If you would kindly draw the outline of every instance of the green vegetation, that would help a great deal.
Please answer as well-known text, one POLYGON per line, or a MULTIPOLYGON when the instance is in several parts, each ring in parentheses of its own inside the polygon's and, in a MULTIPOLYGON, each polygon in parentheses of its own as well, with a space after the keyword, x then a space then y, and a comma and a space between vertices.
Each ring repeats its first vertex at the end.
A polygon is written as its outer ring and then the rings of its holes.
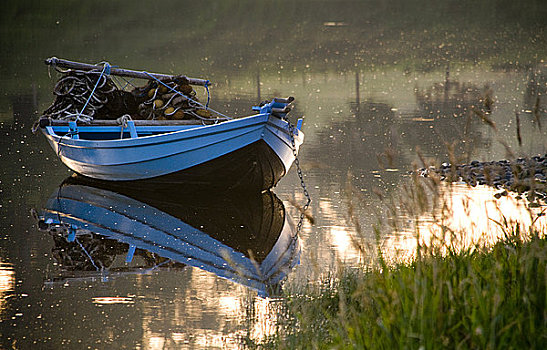
POLYGON ((262 346, 280 348, 366 348, 393 349, 478 348, 482 349, 511 348, 542 349, 547 343, 546 290, 547 268, 547 238, 541 238, 534 232, 526 236, 510 235, 492 247, 476 247, 459 252, 451 251, 444 257, 424 254, 409 264, 399 264, 392 266, 381 264, 375 268, 364 271, 345 270, 339 277, 326 280, 324 284, 303 294, 290 295, 279 316, 281 320, 277 337, 262 346))

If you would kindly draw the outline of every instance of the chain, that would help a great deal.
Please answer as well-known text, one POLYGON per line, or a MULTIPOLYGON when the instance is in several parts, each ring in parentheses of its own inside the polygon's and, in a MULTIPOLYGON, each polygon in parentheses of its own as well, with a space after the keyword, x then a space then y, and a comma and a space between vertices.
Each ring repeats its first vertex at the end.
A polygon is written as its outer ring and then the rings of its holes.
POLYGON ((294 126, 291 122, 287 120, 289 133, 291 141, 293 154, 295 158, 294 162, 296 166, 297 173, 300 180, 300 184, 303 190, 303 192, 306 198, 306 203, 302 208, 298 224, 296 230, 296 236, 298 235, 302 228, 303 223, 306 210, 309 208, 311 202, 311 198, 307 189, 304 179, 303 173, 301 169, 296 147, 294 136, 296 128, 294 126))

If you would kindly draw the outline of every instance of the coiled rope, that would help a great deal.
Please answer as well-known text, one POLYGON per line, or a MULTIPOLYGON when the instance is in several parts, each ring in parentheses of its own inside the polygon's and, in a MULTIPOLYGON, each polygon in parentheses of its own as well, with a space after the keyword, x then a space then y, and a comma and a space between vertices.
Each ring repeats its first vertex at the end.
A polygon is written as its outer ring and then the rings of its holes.
POLYGON ((107 62, 103 62, 103 67, 102 71, 92 71, 88 72, 77 70, 69 70, 65 71, 55 68, 60 72, 66 74, 56 84, 53 92, 57 96, 54 102, 43 114, 43 116, 51 119, 72 120, 88 123, 92 121, 97 111, 109 102, 109 97, 118 89, 109 77, 111 66, 107 62), (96 81, 92 75, 98 74, 96 81))
POLYGON ((80 116, 82 116, 86 108, 94 94, 104 74, 109 75, 110 75, 111 66, 108 62, 104 62, 103 65, 103 70, 102 70, 100 75, 87 100, 83 107, 76 117, 76 120, 80 120, 80 116))

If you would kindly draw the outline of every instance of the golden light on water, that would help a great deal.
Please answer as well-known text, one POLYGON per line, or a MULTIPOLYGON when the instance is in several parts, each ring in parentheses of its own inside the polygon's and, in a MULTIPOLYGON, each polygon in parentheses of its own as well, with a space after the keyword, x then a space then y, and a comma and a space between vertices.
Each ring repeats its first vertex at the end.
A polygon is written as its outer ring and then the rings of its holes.
POLYGON ((145 348, 152 350, 160 350, 166 348, 164 347, 165 343, 165 338, 160 336, 151 336, 148 338, 147 347, 145 348))
POLYGON ((275 312, 272 311, 273 301, 269 298, 255 298, 253 307, 254 307, 255 322, 251 331, 251 338, 255 340, 263 340, 270 336, 275 334, 275 325, 276 323, 275 312))
POLYGON ((103 305, 118 304, 133 304, 135 300, 131 297, 123 297, 117 296, 115 297, 96 297, 92 298, 92 302, 95 304, 103 305))
POLYGON ((15 287, 15 273, 12 266, 8 264, 2 263, 0 260, 0 313, 1 315, 6 308, 6 300, 10 293, 14 291, 15 287))
POLYGON ((329 226, 328 229, 331 246, 335 249, 337 259, 343 262, 352 263, 356 263, 360 261, 361 255, 360 251, 356 247, 354 240, 356 235, 346 227, 340 226, 329 226))
POLYGON ((242 338, 247 336, 256 340, 264 339, 275 333, 275 320, 271 309, 272 299, 259 297, 253 292, 249 292, 246 287, 228 280, 220 279, 214 274, 197 268, 183 270, 180 276, 180 282, 192 287, 187 288, 175 289, 169 300, 160 298, 134 297, 138 307, 143 309, 142 326, 143 332, 142 343, 146 349, 197 348, 217 349, 234 348, 240 347, 242 338), (242 329, 241 324, 248 324, 249 328, 242 329))
POLYGON ((237 314, 242 311, 241 310, 241 304, 240 300, 241 299, 236 296, 232 295, 229 295, 225 296, 220 296, 218 300, 218 307, 223 310, 226 314, 230 314, 232 315, 237 314))
POLYGON ((433 213, 427 213, 420 216, 414 229, 408 229, 387 238, 384 251, 390 260, 405 260, 414 256, 417 248, 417 234, 421 243, 428 246, 434 245, 454 248, 456 251, 476 245, 491 245, 518 227, 521 233, 528 232, 532 227, 544 233, 547 226, 547 217, 540 214, 546 212, 547 208, 529 208, 528 203, 525 199, 517 199, 515 194, 510 194, 498 198, 494 195, 501 191, 485 186, 470 187, 462 184, 452 184, 442 188, 442 200, 445 206, 443 210, 439 209, 433 213))
POLYGON ((359 263, 361 255, 355 244, 354 240, 356 237, 354 228, 348 226, 346 222, 346 218, 340 216, 338 207, 342 203, 333 202, 331 198, 319 198, 318 203, 319 215, 326 223, 319 228, 326 233, 325 238, 327 245, 326 247, 321 244, 312 236, 307 236, 308 240, 303 239, 302 246, 309 248, 306 250, 315 249, 318 254, 318 258, 325 262, 330 262, 333 256, 337 262, 353 264, 359 263), (328 248, 321 252, 318 251, 323 248, 328 248))

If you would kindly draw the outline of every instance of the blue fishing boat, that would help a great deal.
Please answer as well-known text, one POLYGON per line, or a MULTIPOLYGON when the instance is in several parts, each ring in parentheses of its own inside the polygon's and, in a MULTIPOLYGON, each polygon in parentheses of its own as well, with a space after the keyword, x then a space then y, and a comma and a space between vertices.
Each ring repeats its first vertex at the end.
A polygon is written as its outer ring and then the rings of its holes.
POLYGON ((215 274, 220 277, 245 285, 264 295, 270 294, 299 261, 300 249, 297 236, 281 201, 270 191, 243 195, 239 192, 221 196, 202 193, 181 194, 177 191, 165 191, 156 187, 136 188, 126 187, 123 193, 111 190, 106 182, 101 189, 81 178, 71 176, 51 196, 38 219, 38 228, 52 235, 54 242, 53 255, 61 269, 60 274, 47 283, 63 282, 67 280, 106 279, 129 273, 149 273, 164 266, 174 267, 189 265, 215 274))
MULTIPOLYGON (((85 101, 73 92, 78 83, 76 75, 68 75, 63 78, 64 86, 58 84, 55 89, 57 100, 70 94, 74 95, 70 105, 65 107, 58 103, 56 114, 43 116, 37 124, 62 162, 73 171, 86 177, 104 181, 143 181, 161 183, 178 183, 209 185, 226 188, 245 187, 262 190, 273 187, 288 171, 297 156, 299 148, 303 141, 302 118, 293 125, 287 117, 293 98, 276 98, 252 108, 257 114, 239 118, 232 118, 222 115, 214 117, 207 106, 202 105, 181 91, 189 84, 201 84, 207 87, 208 81, 177 76, 166 78, 157 74, 138 72, 140 78, 147 77, 151 83, 144 89, 137 89, 130 97, 136 106, 133 113, 127 113, 115 119, 97 119, 101 111, 110 111, 105 101, 112 100, 122 92, 110 87, 103 97, 97 91, 108 88, 110 81, 105 80, 105 70, 114 75, 116 69, 103 66, 90 65, 86 78, 96 84, 81 109, 71 113, 66 111, 78 101, 85 101), (148 119, 136 119, 137 109, 140 116, 145 115, 148 119), (168 119, 178 115, 182 117, 178 120, 168 119), (94 74, 95 80, 89 78, 90 71, 94 74), (143 100, 138 100, 142 94, 147 94, 143 100), (101 106, 93 109, 94 103, 101 106), (188 119, 189 114, 197 118, 188 119)), ((51 59, 47 63, 57 66, 72 67, 63 60, 51 59)), ((131 105, 125 99, 123 105, 131 105)))

